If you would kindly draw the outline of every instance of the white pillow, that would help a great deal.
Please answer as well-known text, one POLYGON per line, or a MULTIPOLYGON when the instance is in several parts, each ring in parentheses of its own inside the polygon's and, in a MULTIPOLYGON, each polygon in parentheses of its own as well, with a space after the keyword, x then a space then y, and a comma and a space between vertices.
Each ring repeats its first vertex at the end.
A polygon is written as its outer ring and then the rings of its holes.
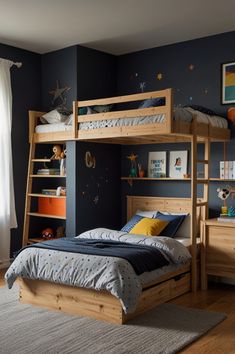
POLYGON ((47 123, 51 124, 56 123, 65 122, 67 118, 68 117, 60 113, 56 110, 53 110, 47 113, 42 116, 47 122, 47 123))
POLYGON ((69 114, 71 115, 67 116, 65 123, 65 125, 72 125, 73 123, 73 114, 69 114))
POLYGON ((190 231, 191 215, 187 213, 183 213, 171 212, 160 211, 162 214, 167 215, 186 215, 186 217, 181 225, 177 231, 177 232, 174 237, 177 237, 190 238, 190 231))
POLYGON ((149 211, 139 210, 139 208, 136 212, 136 214, 141 216, 143 217, 154 218, 154 216, 155 216, 157 212, 156 210, 154 211, 149 211))

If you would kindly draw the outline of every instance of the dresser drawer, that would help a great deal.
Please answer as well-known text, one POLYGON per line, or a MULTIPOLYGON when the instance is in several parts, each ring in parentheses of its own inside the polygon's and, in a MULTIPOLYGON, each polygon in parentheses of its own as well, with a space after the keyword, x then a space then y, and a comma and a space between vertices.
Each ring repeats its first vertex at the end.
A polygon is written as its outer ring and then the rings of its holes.
POLYGON ((207 273, 210 274, 228 277, 235 277, 235 228, 231 227, 209 226, 207 230, 206 245, 206 263, 207 273))

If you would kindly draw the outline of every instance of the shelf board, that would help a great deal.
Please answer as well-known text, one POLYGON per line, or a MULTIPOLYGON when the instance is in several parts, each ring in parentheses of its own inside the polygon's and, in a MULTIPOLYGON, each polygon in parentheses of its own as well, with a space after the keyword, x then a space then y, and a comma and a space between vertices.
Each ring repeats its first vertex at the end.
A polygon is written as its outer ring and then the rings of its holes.
POLYGON ((32 162, 50 162, 53 160, 49 159, 31 159, 32 162))
POLYGON ((37 193, 28 193, 28 196, 36 197, 40 197, 53 198, 57 198, 66 199, 66 196, 63 196, 49 195, 37 193))
POLYGON ((28 244, 32 244, 40 242, 54 240, 59 238, 57 237, 50 238, 36 237, 32 237, 30 238, 29 238, 27 242, 28 244))
POLYGON ((52 218, 57 219, 61 219, 66 220, 66 216, 62 216, 47 214, 43 214, 36 212, 28 212, 27 214, 31 216, 39 217, 52 218))
POLYGON ((58 175, 45 175, 35 174, 31 174, 30 177, 32 178, 36 177, 37 178, 66 178, 66 176, 58 175))
MULTIPOLYGON (((156 178, 142 177, 144 178, 136 177, 121 177, 121 180, 133 181, 137 180, 135 181, 191 181, 191 178, 181 178, 179 179, 167 177, 161 178, 156 178)), ((213 178, 209 178, 209 181, 227 182, 235 182, 235 179, 227 179, 213 178)), ((197 181, 202 183, 208 180, 203 178, 198 178, 197 181)))

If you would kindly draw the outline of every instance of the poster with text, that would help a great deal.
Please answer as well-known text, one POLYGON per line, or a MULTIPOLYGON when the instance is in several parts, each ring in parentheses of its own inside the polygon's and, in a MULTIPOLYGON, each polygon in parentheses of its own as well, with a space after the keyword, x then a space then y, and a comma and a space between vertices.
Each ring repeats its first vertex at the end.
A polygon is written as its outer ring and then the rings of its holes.
POLYGON ((161 178, 166 177, 166 152, 164 151, 159 151, 157 152, 149 152, 148 163, 148 177, 151 178, 161 178))

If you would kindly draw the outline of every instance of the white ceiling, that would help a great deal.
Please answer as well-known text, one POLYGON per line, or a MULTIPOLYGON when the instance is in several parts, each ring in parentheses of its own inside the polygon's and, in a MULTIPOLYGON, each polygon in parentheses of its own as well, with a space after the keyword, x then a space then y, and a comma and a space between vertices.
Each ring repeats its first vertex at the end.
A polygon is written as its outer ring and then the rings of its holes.
POLYGON ((100 50, 117 55, 183 41, 235 30, 235 0, 123 0, 0 0, 0 42, 40 53, 44 53, 77 44, 100 50))

